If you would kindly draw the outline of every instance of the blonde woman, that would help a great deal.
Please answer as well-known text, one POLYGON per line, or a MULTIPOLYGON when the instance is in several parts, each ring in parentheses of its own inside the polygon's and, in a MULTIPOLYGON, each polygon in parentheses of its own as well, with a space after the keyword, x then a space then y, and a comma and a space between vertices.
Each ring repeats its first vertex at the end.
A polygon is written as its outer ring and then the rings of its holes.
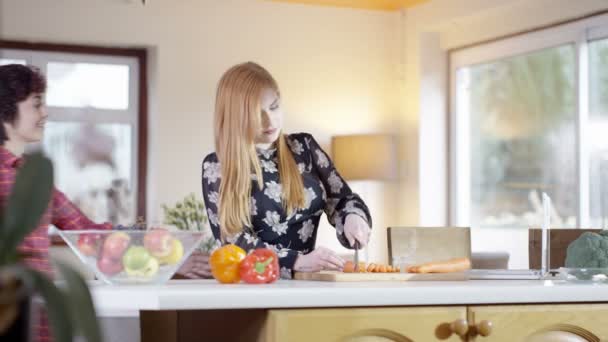
POLYGON ((325 212, 330 223, 336 228, 338 240, 347 248, 354 248, 356 241, 361 248, 367 244, 371 227, 371 218, 367 207, 358 195, 354 194, 340 176, 330 159, 309 133, 284 134, 281 129, 283 117, 277 83, 267 70, 256 64, 250 62, 233 66, 222 77, 217 88, 215 114, 215 153, 208 154, 203 162, 202 182, 203 194, 212 231, 216 238, 224 243, 235 243, 247 251, 257 248, 272 248, 278 253, 282 278, 291 278, 293 271, 341 270, 345 262, 331 250, 323 247, 315 247, 317 230, 321 216, 325 212))

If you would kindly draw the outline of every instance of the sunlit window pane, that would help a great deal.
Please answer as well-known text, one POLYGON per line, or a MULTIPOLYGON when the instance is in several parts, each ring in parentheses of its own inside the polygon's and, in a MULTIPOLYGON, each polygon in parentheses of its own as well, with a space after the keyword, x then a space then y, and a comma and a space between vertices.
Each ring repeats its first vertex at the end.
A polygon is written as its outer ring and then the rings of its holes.
POLYGON ((56 182, 56 186, 75 202, 88 217, 97 222, 109 222, 127 224, 134 222, 135 216, 135 197, 133 189, 134 179, 132 179, 132 127, 127 124, 86 124, 67 122, 49 122, 46 127, 43 147, 54 162, 56 182))
POLYGON ((47 71, 48 83, 47 102, 49 106, 66 107, 90 107, 103 109, 124 110, 129 107, 129 66, 125 65, 103 64, 49 62, 47 71))
POLYGON ((585 135, 589 146, 590 178, 590 222, 593 227, 608 228, 608 111, 608 38, 589 43, 589 73, 590 85, 589 89, 590 103, 589 120, 585 135))
POLYGON ((26 64, 26 60, 14 59, 0 58, 0 65, 16 64, 20 64, 24 65, 26 64))
POLYGON ((465 106, 458 106, 468 111, 470 136, 469 154, 470 162, 471 225, 475 227, 527 228, 540 225, 542 215, 541 195, 544 191, 552 197, 556 215, 552 219, 552 227, 572 227, 576 225, 578 202, 578 188, 576 162, 576 91, 575 84, 576 66, 575 49, 570 44, 460 69, 457 74, 458 102, 464 101, 465 106))

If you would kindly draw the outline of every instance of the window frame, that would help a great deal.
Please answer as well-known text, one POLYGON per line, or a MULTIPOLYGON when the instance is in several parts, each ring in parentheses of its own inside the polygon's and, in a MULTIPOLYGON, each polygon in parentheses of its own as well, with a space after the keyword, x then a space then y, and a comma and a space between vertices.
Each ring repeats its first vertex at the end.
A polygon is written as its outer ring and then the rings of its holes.
POLYGON ((132 172, 135 189, 136 217, 145 217, 147 205, 148 131, 148 84, 147 65, 148 53, 146 48, 123 48, 68 44, 43 43, 8 40, 0 40, 0 49, 6 58, 26 60, 28 64, 39 66, 46 74, 46 58, 43 64, 37 56, 41 54, 48 54, 53 56, 53 61, 64 62, 85 62, 116 64, 114 63, 126 64, 130 66, 129 85, 130 97, 128 110, 109 110, 93 108, 86 110, 99 115, 84 120, 76 114, 83 109, 61 107, 62 113, 53 113, 53 121, 75 121, 99 123, 128 123, 133 125, 134 129, 133 150, 135 154, 135 168, 132 172), (128 117, 123 116, 125 112, 129 112, 128 117), (131 97, 136 91, 137 96, 131 97))
POLYGON ((608 38, 608 14, 601 14, 587 18, 571 21, 548 27, 449 51, 449 95, 448 132, 449 136, 448 161, 449 168, 448 177, 448 224, 456 226, 471 226, 470 215, 470 164, 469 121, 468 117, 458 116, 459 106, 456 82, 458 70, 462 67, 491 62, 497 60, 529 53, 553 47, 571 44, 575 47, 576 79, 576 135, 577 145, 576 150, 578 202, 577 219, 577 227, 587 227, 590 221, 589 164, 589 154, 584 129, 588 121, 589 109, 588 44, 595 40, 608 38))

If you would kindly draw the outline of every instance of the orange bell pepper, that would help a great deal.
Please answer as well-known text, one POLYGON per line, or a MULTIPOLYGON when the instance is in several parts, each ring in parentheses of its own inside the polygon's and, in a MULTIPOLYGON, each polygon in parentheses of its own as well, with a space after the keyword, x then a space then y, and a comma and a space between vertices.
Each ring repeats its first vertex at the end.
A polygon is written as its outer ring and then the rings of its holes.
POLYGON ((228 244, 214 251, 211 255, 209 261, 212 273, 215 279, 222 283, 239 283, 241 279, 240 278, 239 269, 241 261, 245 258, 246 252, 241 248, 233 244, 228 244))

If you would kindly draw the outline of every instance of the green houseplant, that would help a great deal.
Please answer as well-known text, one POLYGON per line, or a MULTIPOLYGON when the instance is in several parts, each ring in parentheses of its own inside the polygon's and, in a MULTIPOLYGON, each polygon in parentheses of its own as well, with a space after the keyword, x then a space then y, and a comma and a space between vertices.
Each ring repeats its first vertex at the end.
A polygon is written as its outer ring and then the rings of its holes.
POLYGON ((27 315, 27 304, 33 296, 40 295, 45 302, 51 331, 55 340, 59 342, 71 342, 77 334, 92 342, 101 342, 102 338, 90 293, 86 283, 80 275, 67 265, 57 264, 65 281, 61 285, 57 285, 44 274, 23 265, 20 261, 23 255, 19 254, 17 248, 24 238, 36 228, 48 206, 52 195, 53 181, 53 170, 51 161, 38 152, 27 157, 25 164, 19 170, 12 191, 0 216, 0 338, 14 332, 14 323, 19 316, 27 315))
POLYGON ((210 253, 216 246, 216 242, 207 226, 208 219, 206 214, 204 202, 196 197, 192 192, 180 201, 176 202, 172 207, 165 205, 161 206, 164 212, 164 219, 165 223, 176 227, 181 230, 198 231, 207 233, 205 238, 198 249, 204 253, 210 253))

